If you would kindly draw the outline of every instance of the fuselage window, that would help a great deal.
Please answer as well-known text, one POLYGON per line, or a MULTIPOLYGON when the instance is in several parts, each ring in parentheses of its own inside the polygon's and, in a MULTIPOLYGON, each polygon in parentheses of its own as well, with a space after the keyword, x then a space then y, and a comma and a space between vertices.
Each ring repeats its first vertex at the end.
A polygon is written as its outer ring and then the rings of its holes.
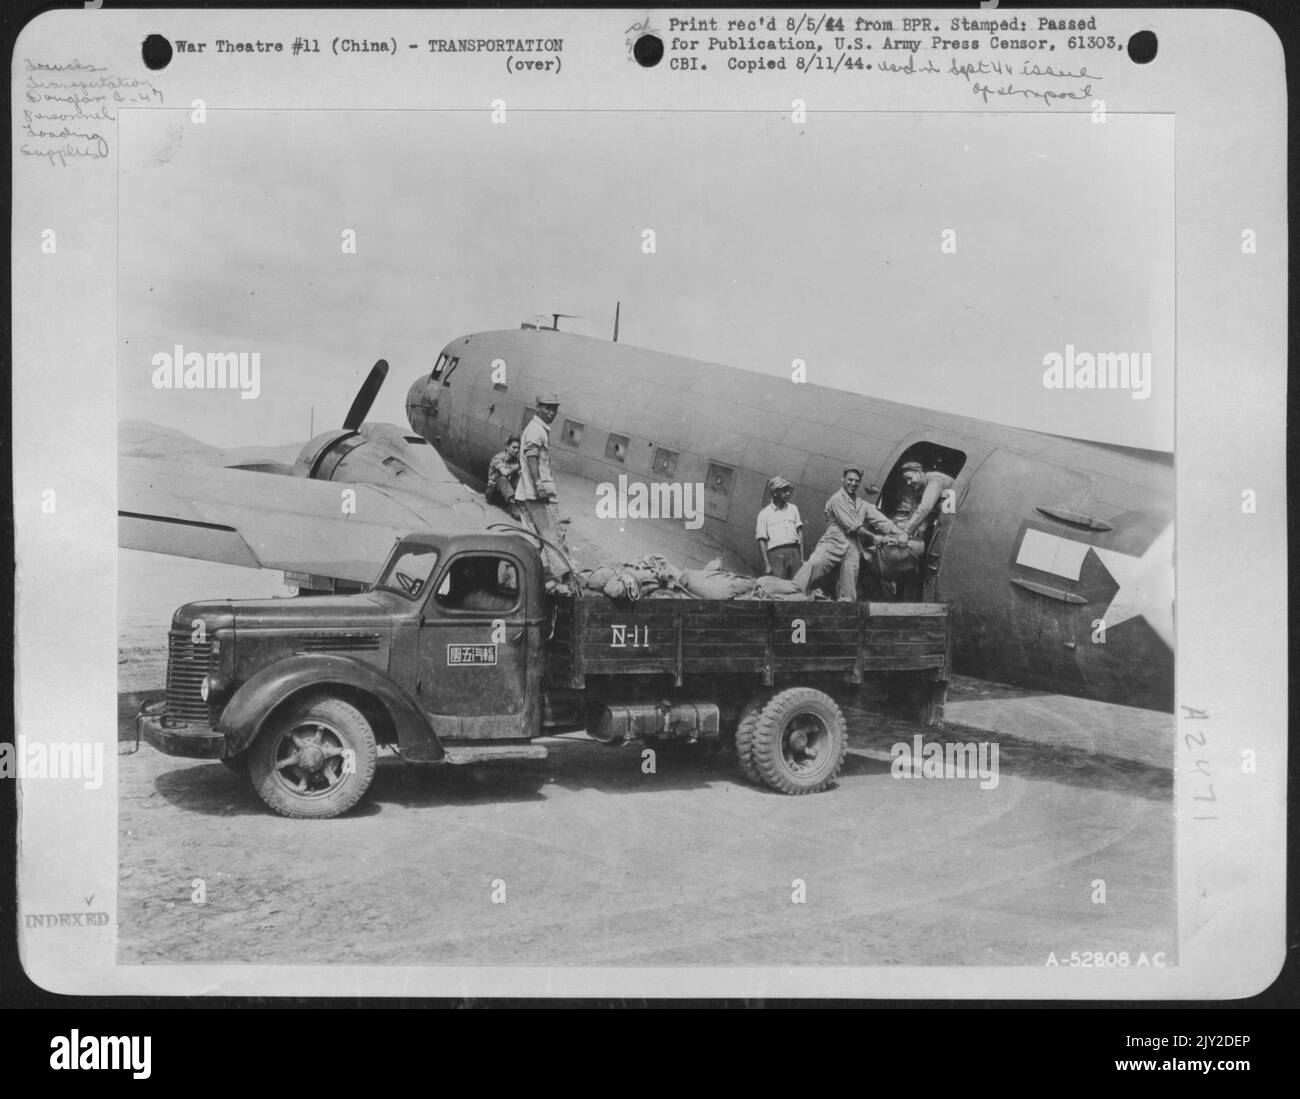
POLYGON ((605 454, 607 458, 620 462, 625 462, 626 460, 629 443, 628 437, 611 433, 608 438, 605 454))
POLYGON ((675 477, 679 458, 678 452, 663 448, 656 448, 652 468, 652 472, 657 475, 667 477, 675 477))
POLYGON ((563 429, 562 440, 565 444, 575 449, 580 447, 584 429, 584 424, 576 421, 565 419, 563 429))
POLYGON ((706 491, 729 497, 731 493, 734 480, 734 469, 715 463, 710 463, 708 467, 706 486, 706 491))

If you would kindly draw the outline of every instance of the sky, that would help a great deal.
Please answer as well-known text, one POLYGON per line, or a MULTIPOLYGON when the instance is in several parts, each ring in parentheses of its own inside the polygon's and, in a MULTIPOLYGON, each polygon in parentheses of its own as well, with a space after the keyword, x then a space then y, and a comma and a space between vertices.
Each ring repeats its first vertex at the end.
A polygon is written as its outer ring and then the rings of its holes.
POLYGON ((499 126, 483 112, 210 110, 200 125, 185 110, 123 112, 119 192, 119 419, 149 419, 218 445, 286 444, 339 424, 369 365, 382 356, 392 368, 370 418, 404 424, 403 395, 447 341, 472 332, 514 327, 536 314, 579 313, 566 329, 608 339, 620 300, 622 342, 787 377, 794 359, 805 360, 808 381, 1020 427, 1147 448, 1172 450, 1174 395, 1173 126, 1168 116, 1062 114, 826 113, 802 128, 776 113, 514 112, 499 126), (153 389, 153 356, 180 343, 187 351, 260 353, 261 395, 153 389), (1044 388, 1044 356, 1076 351, 1152 353, 1152 396, 1044 388), (355 231, 356 254, 343 253, 342 233, 355 231), (645 229, 655 230, 655 253, 642 251, 645 229))

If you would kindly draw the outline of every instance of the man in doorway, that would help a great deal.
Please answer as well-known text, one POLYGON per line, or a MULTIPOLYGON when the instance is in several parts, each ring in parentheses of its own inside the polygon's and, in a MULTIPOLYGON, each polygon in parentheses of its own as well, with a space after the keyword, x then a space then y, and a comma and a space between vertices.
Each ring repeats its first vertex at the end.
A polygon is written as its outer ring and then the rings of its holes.
POLYGON ((914 564, 908 573, 899 577, 896 583, 897 598, 908 600, 923 599, 926 569, 937 570, 938 562, 931 536, 942 515, 945 497, 952 491, 955 482, 952 477, 937 470, 926 471, 920 462, 908 461, 900 469, 906 487, 893 519, 905 529, 911 547, 910 556, 914 564))
POLYGON ((764 567, 764 574, 783 579, 792 579, 804 562, 803 525, 798 508, 790 502, 794 487, 783 477, 778 475, 768 483, 772 502, 759 512, 756 522, 756 537, 764 567))
POLYGON ((837 570, 836 596, 839 601, 856 601, 859 566, 862 553, 861 539, 873 536, 905 538, 905 531, 872 505, 856 498, 863 474, 861 468, 849 467, 842 471, 842 486, 828 500, 825 506, 826 529, 810 557, 802 566, 792 581, 805 592, 837 570))
POLYGON ((952 477, 937 470, 926 471, 919 462, 909 461, 900 468, 907 490, 905 501, 908 513, 905 519, 900 521, 910 538, 925 541, 937 518, 945 494, 953 488, 955 482, 952 477))

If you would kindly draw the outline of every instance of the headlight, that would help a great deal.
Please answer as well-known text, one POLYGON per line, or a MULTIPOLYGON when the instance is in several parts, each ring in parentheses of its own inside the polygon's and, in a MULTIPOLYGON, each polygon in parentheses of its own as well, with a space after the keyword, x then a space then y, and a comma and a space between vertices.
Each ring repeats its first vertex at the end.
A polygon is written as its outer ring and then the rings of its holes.
POLYGON ((225 677, 218 675, 208 675, 203 678, 200 684, 199 692, 203 702, 213 702, 218 701, 229 692, 231 684, 225 677))

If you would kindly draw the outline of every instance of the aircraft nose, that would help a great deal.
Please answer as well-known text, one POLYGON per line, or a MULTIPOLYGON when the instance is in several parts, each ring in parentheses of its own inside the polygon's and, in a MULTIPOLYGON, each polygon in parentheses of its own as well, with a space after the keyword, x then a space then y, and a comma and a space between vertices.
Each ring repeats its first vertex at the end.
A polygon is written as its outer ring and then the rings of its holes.
POLYGON ((430 384, 427 378, 421 377, 413 383, 408 392, 406 403, 408 418, 412 430, 429 439, 437 411, 437 401, 436 392, 430 384))

